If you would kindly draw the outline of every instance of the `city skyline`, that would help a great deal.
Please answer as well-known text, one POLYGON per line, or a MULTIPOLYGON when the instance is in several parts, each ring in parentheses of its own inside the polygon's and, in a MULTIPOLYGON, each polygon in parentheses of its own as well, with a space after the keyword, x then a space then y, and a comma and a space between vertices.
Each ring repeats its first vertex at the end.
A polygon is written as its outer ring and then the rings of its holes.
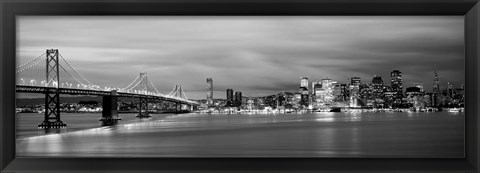
MULTIPOLYGON (((293 89, 291 88, 287 90, 287 89, 281 92, 301 93, 297 90, 300 88, 306 87, 310 94, 314 94, 313 85, 321 85, 322 80, 328 80, 337 84, 349 86, 352 85, 352 80, 354 80, 360 84, 376 84, 372 81, 383 81, 382 86, 392 87, 391 83, 390 78, 384 78, 381 76, 375 75, 370 79, 362 79, 356 76, 350 78, 348 82, 340 82, 334 79, 328 78, 319 79, 311 80, 307 77, 301 77, 297 84, 297 88, 293 89)), ((432 85, 431 89, 427 86, 425 86, 423 82, 418 82, 413 85, 403 86, 401 87, 402 91, 399 91, 403 94, 407 93, 407 88, 415 87, 420 89, 426 93, 439 93, 443 91, 448 89, 449 85, 453 86, 453 89, 463 89, 464 83, 456 85, 450 82, 446 82, 445 87, 442 88, 440 84, 432 85)), ((213 99, 224 99, 229 100, 229 96, 228 92, 237 91, 243 92, 243 91, 230 88, 226 89, 227 94, 224 98, 220 97, 213 97, 213 99)), ((277 94, 279 93, 272 93, 274 94, 269 94, 253 96, 244 96, 247 97, 263 97, 277 94)), ((438 77, 435 72, 433 79, 435 84, 435 81, 438 81, 438 77)), ((212 90, 219 92, 224 92, 226 91, 212 90)), ((207 89, 207 99, 208 97, 208 92, 211 91, 207 89)), ((399 71, 397 68, 393 71, 399 71)), ((197 100, 206 100, 204 98, 197 100)), ((213 80, 211 77, 207 79, 213 80)), ((402 80, 402 77, 399 78, 402 80)), ((207 83, 208 86, 208 80, 207 83)))
POLYGON ((431 16, 373 17, 244 17, 89 17, 53 17, 21 16, 18 21, 18 65, 44 52, 46 48, 58 48, 63 56, 68 56, 69 61, 94 83, 103 86, 124 87, 141 72, 147 72, 160 91, 167 94, 176 83, 180 83, 190 99, 205 99, 205 78, 211 78, 215 81, 213 87, 213 98, 224 98, 226 89, 231 88, 237 91, 242 91, 243 96, 257 96, 273 94, 283 91, 295 91, 299 86, 300 77, 308 76, 312 82, 327 77, 344 84, 352 77, 359 76, 363 82, 370 81, 374 75, 383 77, 385 85, 389 85, 390 73, 393 69, 398 69, 403 73, 404 89, 417 83, 423 83, 425 90, 431 92, 433 85, 435 67, 439 77, 440 89, 445 89, 449 81, 456 87, 464 83, 463 20, 461 16, 435 17, 431 16))

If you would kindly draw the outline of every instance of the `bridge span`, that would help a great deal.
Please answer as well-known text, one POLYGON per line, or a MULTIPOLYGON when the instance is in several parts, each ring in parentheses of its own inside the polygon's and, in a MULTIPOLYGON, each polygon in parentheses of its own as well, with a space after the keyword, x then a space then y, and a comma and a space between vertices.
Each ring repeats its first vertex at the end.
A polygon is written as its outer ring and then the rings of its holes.
POLYGON ((117 97, 123 97, 138 98, 139 100, 137 117, 141 118, 150 117, 148 110, 148 103, 152 100, 169 102, 174 103, 177 111, 181 111, 183 105, 187 105, 192 112, 199 104, 196 102, 188 99, 182 89, 180 84, 176 84, 173 90, 168 94, 163 94, 158 91, 153 83, 149 79, 147 73, 142 73, 127 86, 123 88, 119 88, 95 85, 82 75, 60 55, 58 49, 47 49, 45 53, 21 65, 16 68, 17 79, 16 90, 17 93, 37 93, 45 95, 45 111, 44 120, 38 126, 42 128, 59 128, 68 126, 61 120, 60 111, 60 95, 90 95, 103 97, 102 108, 102 116, 100 120, 104 126, 116 124, 119 120, 117 107, 117 97))

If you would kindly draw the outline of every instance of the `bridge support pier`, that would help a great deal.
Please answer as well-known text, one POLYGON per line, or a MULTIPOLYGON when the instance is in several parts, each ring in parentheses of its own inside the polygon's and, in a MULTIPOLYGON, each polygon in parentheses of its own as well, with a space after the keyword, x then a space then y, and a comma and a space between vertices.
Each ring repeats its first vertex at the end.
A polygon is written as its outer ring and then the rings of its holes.
POLYGON ((66 123, 62 122, 60 118, 60 95, 58 89, 47 89, 46 93, 45 94, 45 113, 44 120, 42 123, 38 124, 38 127, 45 128, 59 128, 66 127, 66 123))
POLYGON ((118 101, 116 94, 117 96, 117 91, 115 90, 113 90, 109 96, 103 96, 103 100, 102 109, 103 107, 102 114, 102 118, 101 118, 98 120, 102 122, 102 126, 108 126, 117 124, 119 120, 121 120, 122 119, 118 117, 118 112, 117 108, 118 106, 117 99, 118 101))
POLYGON ((142 118, 147 118, 151 117, 148 112, 148 99, 145 97, 140 97, 139 102, 140 100, 139 105, 139 114, 135 117, 142 118))
POLYGON ((177 102, 176 104, 175 102, 175 112, 176 114, 181 113, 181 110, 182 104, 177 102))

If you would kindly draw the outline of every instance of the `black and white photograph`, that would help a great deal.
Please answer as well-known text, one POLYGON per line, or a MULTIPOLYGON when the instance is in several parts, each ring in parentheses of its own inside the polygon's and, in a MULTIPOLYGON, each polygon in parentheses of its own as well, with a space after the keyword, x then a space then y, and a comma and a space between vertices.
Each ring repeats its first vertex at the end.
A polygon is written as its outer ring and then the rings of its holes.
POLYGON ((16 16, 16 137, 15 144, 17 157, 105 157, 112 158, 151 157, 202 158, 206 157, 251 158, 283 157, 308 158, 465 158, 465 55, 464 16, 16 16))

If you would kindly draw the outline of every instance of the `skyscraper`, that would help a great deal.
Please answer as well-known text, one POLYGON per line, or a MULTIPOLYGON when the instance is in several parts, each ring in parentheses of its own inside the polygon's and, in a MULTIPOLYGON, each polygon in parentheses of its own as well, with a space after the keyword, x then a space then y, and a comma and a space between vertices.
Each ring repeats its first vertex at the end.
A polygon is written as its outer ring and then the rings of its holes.
POLYGON ((333 83, 337 83, 328 78, 324 78, 323 80, 322 78, 322 90, 323 88, 325 92, 324 99, 325 104, 330 105, 333 101, 333 87, 334 87, 333 83))
POLYGON ((213 104, 213 79, 211 78, 207 78, 206 83, 207 95, 206 93, 207 105, 212 106, 213 104))
POLYGON ((407 102, 409 105, 409 107, 413 107, 420 108, 425 106, 425 102, 422 100, 423 96, 422 93, 421 88, 415 87, 409 87, 407 88, 406 89, 406 94, 407 102))
POLYGON ((402 73, 398 70, 393 70, 391 73, 391 83, 392 89, 396 90, 401 92, 403 90, 402 83, 402 73))
POLYGON ((454 97, 454 93, 453 84, 449 82, 447 84, 447 97, 452 98, 454 97))
POLYGON ((435 66, 434 77, 433 87, 432 94, 431 100, 432 98, 432 106, 436 107, 437 105, 438 107, 438 102, 440 94, 440 88, 438 76, 436 68, 436 64, 435 66))
POLYGON ((311 82, 312 90, 312 95, 314 95, 316 90, 315 91, 316 87, 314 87, 318 84, 322 85, 321 84, 321 82, 319 81, 313 81, 311 82))
POLYGON ((308 77, 302 77, 301 79, 301 83, 300 83, 301 85, 299 89, 299 92, 301 95, 300 105, 307 106, 309 105, 309 98, 308 81, 308 77))
POLYGON ((399 105, 402 103, 403 91, 402 73, 398 70, 397 71, 396 69, 391 72, 391 83, 392 91, 395 92, 394 97, 394 104, 399 105))
POLYGON ((374 103, 373 86, 371 83, 363 83, 365 84, 361 84, 359 88, 360 106, 364 106, 373 107, 374 105, 374 103))
POLYGON ((234 101, 233 94, 233 89, 227 89, 226 92, 226 99, 227 103, 226 101, 226 106, 232 106, 233 104, 233 99, 234 101))
POLYGON ((383 81, 381 77, 382 76, 377 76, 375 74, 372 80, 373 97, 374 101, 374 107, 383 107, 384 97, 384 90, 383 81))
POLYGON ((347 84, 341 84, 340 88, 341 86, 342 101, 347 101, 349 96, 349 93, 347 88, 347 84))
POLYGON ((316 89, 317 90, 322 88, 322 86, 321 82, 317 82, 316 84, 311 87, 315 88, 313 90, 314 92, 311 94, 315 94, 316 93, 316 89))
POLYGON ((360 97, 360 90, 361 78, 359 77, 352 77, 351 80, 349 88, 349 93, 350 99, 349 97, 350 107, 359 107, 358 100, 360 97))
POLYGON ((322 78, 322 88, 324 89, 328 89, 332 87, 332 80, 328 78, 324 78, 323 80, 322 78))
POLYGON ((420 92, 423 93, 425 92, 424 87, 422 83, 417 83, 416 82, 415 87, 420 88, 420 92))
POLYGON ((352 77, 351 80, 351 85, 355 86, 359 86, 361 83, 361 78, 359 77, 352 77))
POLYGON ((238 107, 241 106, 242 102, 242 92, 238 91, 234 93, 236 94, 235 95, 234 106, 238 107))
POLYGON ((382 80, 381 76, 377 76, 375 74, 372 80, 372 84, 380 85, 383 86, 383 78, 382 80))
POLYGON ((434 78, 433 89, 433 93, 434 93, 438 95, 440 92, 439 82, 438 75, 435 67, 434 78))
POLYGON ((308 91, 308 85, 309 81, 308 83, 308 77, 302 77, 301 80, 301 86, 299 87, 303 87, 307 89, 308 91))

